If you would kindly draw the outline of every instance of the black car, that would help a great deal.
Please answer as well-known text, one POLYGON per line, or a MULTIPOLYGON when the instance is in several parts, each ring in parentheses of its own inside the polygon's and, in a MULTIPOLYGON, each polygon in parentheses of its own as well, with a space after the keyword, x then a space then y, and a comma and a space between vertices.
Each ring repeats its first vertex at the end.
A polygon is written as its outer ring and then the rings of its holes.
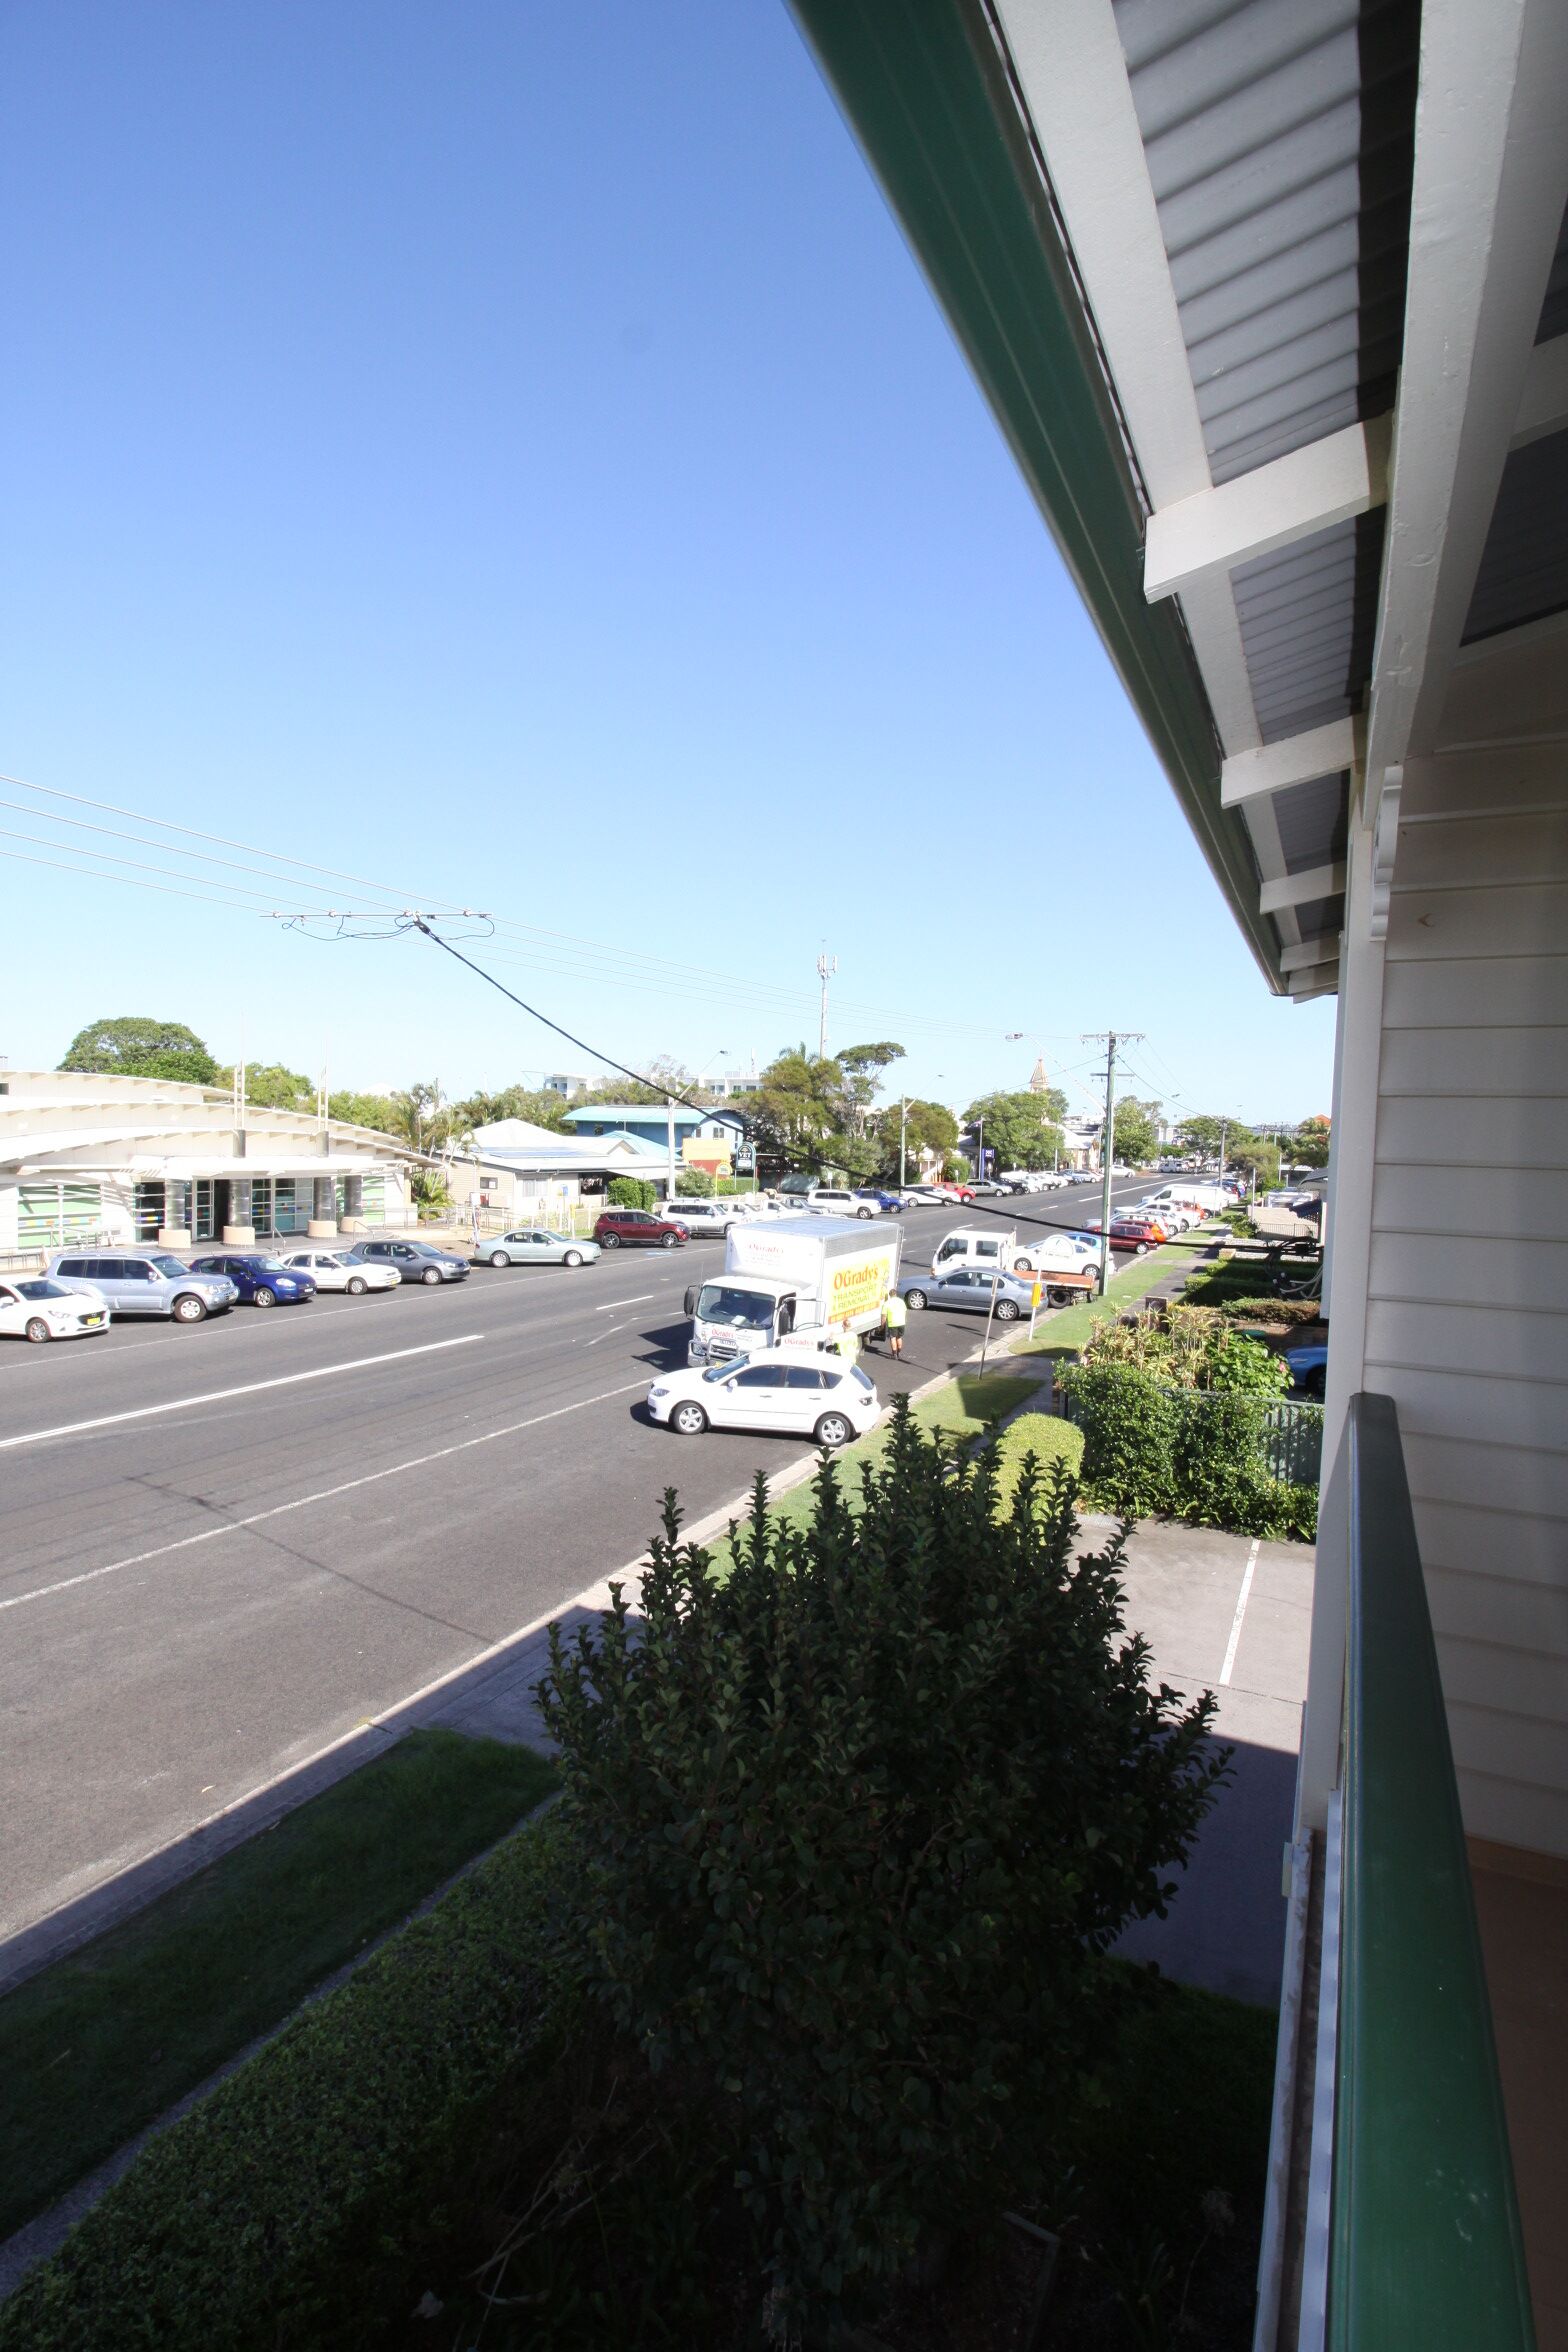
POLYGON ((393 1267, 403 1283, 423 1283, 432 1285, 466 1278, 470 1270, 469 1262, 453 1253, 441 1250, 429 1243, 401 1238, 387 1238, 358 1242, 344 1254, 348 1259, 393 1267))

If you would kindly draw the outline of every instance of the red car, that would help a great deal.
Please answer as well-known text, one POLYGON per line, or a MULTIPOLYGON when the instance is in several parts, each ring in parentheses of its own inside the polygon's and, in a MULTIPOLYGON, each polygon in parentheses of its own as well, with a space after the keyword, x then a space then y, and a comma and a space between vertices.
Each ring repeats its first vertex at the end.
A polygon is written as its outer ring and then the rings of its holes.
POLYGON ((616 1208, 601 1215, 595 1223, 593 1237, 604 1249, 626 1246, 658 1246, 669 1249, 684 1245, 688 1237, 687 1228, 675 1219, 659 1216, 649 1211, 630 1208, 616 1208))
POLYGON ((1147 1220, 1113 1217, 1110 1228, 1111 1248, 1141 1255, 1165 1240, 1165 1235, 1159 1226, 1147 1220))
POLYGON ((960 1183, 952 1182, 943 1182, 932 1188, 947 1197, 952 1198, 967 1204, 974 1200, 975 1196, 970 1188, 960 1183))

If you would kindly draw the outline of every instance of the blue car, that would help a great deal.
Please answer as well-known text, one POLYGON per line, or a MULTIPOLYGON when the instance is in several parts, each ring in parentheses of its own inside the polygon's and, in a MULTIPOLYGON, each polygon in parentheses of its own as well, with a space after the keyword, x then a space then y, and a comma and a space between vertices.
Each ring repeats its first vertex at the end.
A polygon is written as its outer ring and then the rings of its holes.
POLYGON ((869 1187, 856 1189, 855 1198, 878 1203, 884 1212, 901 1213, 906 1205, 904 1197, 898 1193, 869 1187))
POLYGON ((227 1253, 193 1260, 193 1271, 226 1275, 239 1292, 239 1302, 266 1309, 281 1303, 300 1303, 315 1297, 316 1285, 308 1275, 289 1268, 281 1258, 272 1255, 227 1253))
POLYGON ((1319 1344, 1302 1346, 1285 1351, 1285 1361, 1290 1372, 1292 1393, 1304 1399, 1321 1401, 1325 1395, 1327 1346, 1319 1344))

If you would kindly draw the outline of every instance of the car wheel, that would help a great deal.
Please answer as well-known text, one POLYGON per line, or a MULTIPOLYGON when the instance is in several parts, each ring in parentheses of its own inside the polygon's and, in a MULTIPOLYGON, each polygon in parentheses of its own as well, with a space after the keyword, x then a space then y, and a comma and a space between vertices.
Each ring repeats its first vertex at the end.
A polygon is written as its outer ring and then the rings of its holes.
POLYGON ((928 1303, 925 1293, 919 1290, 912 1290, 904 1293, 906 1307, 916 1311, 923 1310, 928 1303))
POLYGON ((847 1443, 853 1434, 852 1425, 844 1415, 830 1412, 820 1418, 815 1429, 815 1438, 819 1445, 828 1448, 834 1448, 847 1443))
POLYGON ((367 1286, 363 1278, 357 1275, 350 1277, 346 1285, 346 1289, 349 1295, 361 1295, 365 1293, 367 1286))
POLYGON ((1019 1273, 1024 1274, 1032 1273, 1033 1269, 1032 1260, 1026 1256, 1017 1256, 1014 1262, 1014 1270, 1019 1273))
POLYGON ((660 1246, 667 1250, 677 1246, 678 1237, 673 1234, 666 1234, 660 1238, 660 1246))
POLYGON ((570 1250, 564 1254, 562 1262, 568 1268, 580 1267, 585 1261, 580 1251, 570 1250))
POLYGON ((997 1302, 995 1310, 996 1319, 1000 1322, 1009 1322, 1019 1319, 1022 1310, 1014 1300, 1002 1299, 997 1302))
POLYGON ((1308 1401, 1321 1403, 1324 1399, 1326 1386, 1326 1373, 1321 1368, 1306 1375, 1300 1385, 1300 1395, 1308 1401))
POLYGON ((420 1278, 426 1285, 438 1285, 442 1278, 440 1271, 437 1267, 431 1266, 426 1269, 420 1278))
POLYGON ((198 1323, 205 1318, 208 1312, 206 1303, 198 1294, 178 1294, 173 1302, 171 1311, 174 1320, 189 1324, 198 1323))
POLYGON ((508 1255, 504 1250, 495 1250, 489 1256, 488 1262, 491 1266, 498 1269, 506 1267, 510 1262, 508 1255))
POLYGON ((678 1405, 670 1415, 670 1426, 677 1433, 687 1437, 701 1434, 708 1428, 708 1418, 703 1408, 692 1400, 678 1405))
POLYGON ((1139 1256, 1146 1254, 1149 1246, 1147 1242, 1140 1240, 1134 1244, 1134 1253, 1139 1256))
POLYGON ((606 1249, 616 1249, 621 1245, 619 1234, 608 1232, 600 1237, 602 1247, 606 1249))
POLYGON ((49 1343, 52 1337, 50 1326, 44 1319, 37 1317, 29 1319, 25 1327, 25 1337, 28 1342, 35 1344, 49 1343))
POLYGON ((255 1307, 264 1309, 273 1307, 276 1303, 276 1294, 264 1284, 254 1291, 251 1302, 255 1307))
POLYGON ((874 1212, 868 1207, 862 1207, 857 1212, 857 1216, 863 1220, 869 1220, 874 1212))
POLYGON ((1048 1293, 1048 1303, 1054 1307, 1064 1307, 1072 1303, 1075 1293, 1063 1285, 1051 1289, 1048 1293))

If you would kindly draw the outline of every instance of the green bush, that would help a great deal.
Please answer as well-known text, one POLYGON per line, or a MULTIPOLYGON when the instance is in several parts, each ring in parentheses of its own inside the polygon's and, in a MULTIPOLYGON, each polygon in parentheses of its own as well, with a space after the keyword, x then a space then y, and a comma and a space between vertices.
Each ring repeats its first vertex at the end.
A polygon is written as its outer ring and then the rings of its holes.
POLYGON ((791 1526, 767 1515, 763 1482, 722 1586, 701 1547, 680 1544, 673 1492, 634 1623, 621 1595, 601 1629, 554 1641, 541 1703, 562 1754, 567 1948, 615 2019, 651 2057, 729 2103, 775 2336, 826 2333, 841 2301, 903 2270, 925 2230, 956 2224, 1018 2191, 1020 2147, 1091 2069, 1104 2024, 1100 1955, 1128 1919, 1164 1910, 1171 1864, 1188 1852, 1225 1763, 1206 1739, 1213 1701, 1187 1706, 1148 1680, 1149 1649, 1123 1626, 1120 1538, 1102 1555, 1072 1561, 1071 1482, 1059 1468, 1044 1511, 1034 1470, 999 1523, 996 1455, 958 1462, 920 1430, 899 1398, 885 1454, 863 1470, 863 1510, 850 1513, 831 1459, 819 1471, 815 1520, 791 1526))
POLYGON ((1322 1320, 1321 1300, 1296 1300, 1254 1296, 1224 1299, 1218 1310, 1228 1321, 1269 1323, 1293 1326, 1314 1324, 1322 1320))
POLYGON ((657 1198, 656 1188, 650 1180, 621 1176, 610 1178, 606 1190, 606 1198, 609 1206, 645 1209, 653 1209, 657 1198))
POLYGON ((570 2007, 547 1963, 542 1833, 525 1828, 337 1990, 315 2003, 198 2106, 152 2141, 122 2178, 0 2310, 0 2352, 86 2352, 89 2347, 156 2345, 165 2352, 269 2352, 279 2344, 353 2346, 380 2340, 390 2299, 403 2295, 446 2223, 441 2197, 473 2136, 518 2089, 570 2007))
POLYGON ((713 1197, 716 1189, 714 1176, 706 1170, 694 1168, 685 1168, 676 1177, 676 1194, 682 1197, 713 1197))
POLYGON ((1176 1423, 1173 1395, 1150 1374, 1129 1364, 1067 1365, 1057 1377, 1085 1441, 1081 1467, 1085 1488, 1098 1507, 1130 1519, 1167 1514, 1176 1508, 1173 1459, 1176 1423))
POLYGON ((1083 1432, 1066 1419, 1041 1413, 1027 1413, 1010 1422, 994 1441, 997 1455, 998 1509, 1004 1514, 1011 1509, 1027 1458, 1033 1457, 1038 1467, 1037 1506, 1046 1507, 1054 1490, 1053 1474, 1060 1463, 1075 1483, 1080 1473, 1084 1452, 1083 1432))
POLYGON ((1084 1438, 1082 1489, 1093 1506, 1129 1518, 1166 1514, 1225 1531, 1275 1539, 1314 1540, 1316 1527, 1316 1488, 1283 1484, 1268 1473, 1260 1445, 1269 1394, 1210 1387, 1168 1387, 1157 1374, 1123 1362, 1086 1360, 1061 1370, 1057 1379, 1084 1438))

